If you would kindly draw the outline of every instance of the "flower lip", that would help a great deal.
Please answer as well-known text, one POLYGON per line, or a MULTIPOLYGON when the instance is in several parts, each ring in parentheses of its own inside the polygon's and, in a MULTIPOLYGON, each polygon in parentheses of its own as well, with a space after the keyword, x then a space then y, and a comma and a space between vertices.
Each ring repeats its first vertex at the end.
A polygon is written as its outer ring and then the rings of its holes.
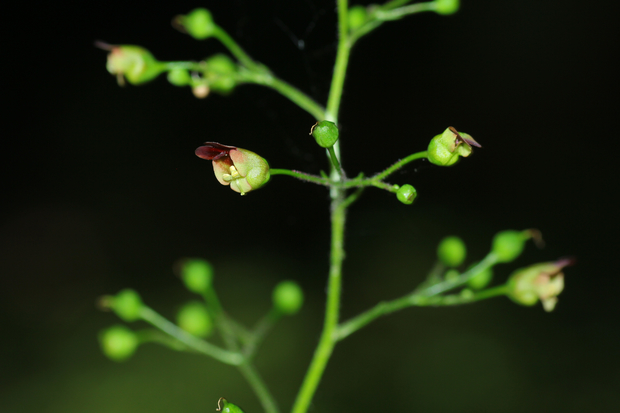
POLYGON ((195 150, 195 154, 199 157, 203 159, 214 161, 230 155, 230 150, 236 150, 238 147, 223 145, 216 142, 205 142, 204 146, 199 147, 195 150))
POLYGON ((450 126, 449 127, 450 131, 456 136, 456 140, 467 144, 471 146, 475 146, 476 147, 481 148, 481 145, 477 142, 469 135, 465 134, 467 136, 462 136, 454 127, 450 126))

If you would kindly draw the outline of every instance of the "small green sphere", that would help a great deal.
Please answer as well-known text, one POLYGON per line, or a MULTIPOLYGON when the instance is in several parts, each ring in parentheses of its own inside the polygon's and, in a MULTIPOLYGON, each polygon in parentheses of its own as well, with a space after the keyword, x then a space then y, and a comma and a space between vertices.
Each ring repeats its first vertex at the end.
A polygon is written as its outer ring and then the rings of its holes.
POLYGON ((196 39, 203 40, 212 36, 216 29, 216 27, 211 14, 206 8, 196 8, 188 14, 184 16, 180 16, 180 21, 187 33, 196 39))
POLYGON ((177 313, 177 323, 182 329, 195 336, 200 337, 206 337, 213 331, 213 324, 207 310, 205 305, 197 301, 187 302, 177 313))
POLYGON ((355 5, 349 9, 348 20, 350 30, 355 30, 362 26, 367 20, 367 11, 365 6, 359 5, 355 5))
POLYGON ((455 13, 459 8, 460 4, 460 0, 436 0, 436 6, 435 10, 438 14, 447 15, 455 13))
POLYGON ((115 361, 124 361, 133 355, 139 344, 138 336, 135 333, 124 326, 120 325, 116 325, 100 331, 99 338, 100 344, 103 352, 107 357, 115 361))
POLYGON ((172 85, 181 87, 182 86, 188 86, 191 82, 191 76, 187 70, 182 68, 175 68, 170 70, 167 75, 167 79, 172 85))
POLYGON ((329 148, 333 146, 338 139, 339 132, 336 124, 330 121, 324 120, 316 123, 311 129, 311 133, 318 145, 324 148, 329 148))
MULTIPOLYGON (((493 277, 493 268, 489 267, 475 275, 467 281, 467 285, 471 288, 475 290, 479 290, 487 286, 491 281, 493 277)), ((475 264, 471 266, 472 268, 475 264)))
POLYGON ((302 306, 304 298, 303 291, 297 283, 292 281, 282 281, 277 285, 273 291, 272 298, 274 308, 281 313, 287 315, 292 315, 298 312, 302 306))
POLYGON ((128 322, 132 322, 140 319, 140 314, 143 304, 139 295, 134 289, 124 289, 111 298, 110 307, 121 319, 128 322))
POLYGON ((456 267, 462 264, 466 257, 466 248, 465 244, 461 238, 454 236, 448 236, 439 243, 437 250, 437 256, 442 263, 448 267, 456 267))
POLYGON ((213 276, 213 268, 207 261, 200 259, 188 259, 183 262, 181 272, 182 279, 187 289, 198 294, 203 294, 211 288, 213 276))
POLYGON ((496 254, 498 262, 506 263, 514 261, 522 252, 528 237, 523 231, 507 230, 498 233, 495 236, 492 243, 492 252, 496 254))
POLYGON ((398 200, 404 204, 409 205, 413 203, 417 196, 417 192, 415 188, 409 184, 405 184, 398 189, 396 193, 398 200))

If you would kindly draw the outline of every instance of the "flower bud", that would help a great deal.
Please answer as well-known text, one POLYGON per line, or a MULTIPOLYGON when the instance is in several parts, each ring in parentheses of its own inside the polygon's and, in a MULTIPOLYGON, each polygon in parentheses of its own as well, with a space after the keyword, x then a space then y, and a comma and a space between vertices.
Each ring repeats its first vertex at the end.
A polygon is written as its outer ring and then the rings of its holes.
MULTIPOLYGON (((481 271, 476 274, 471 278, 467 281, 467 285, 471 288, 475 290, 479 290, 485 287, 492 281, 493 275, 493 271, 492 267, 487 267, 481 271)), ((470 268, 474 267, 477 263, 471 266, 470 268)))
POLYGON ((136 334, 124 326, 120 325, 116 325, 100 331, 99 338, 100 344, 103 352, 107 357, 115 361, 123 361, 132 356, 139 344, 139 340, 136 334))
POLYGON ((339 132, 336 124, 330 121, 324 120, 316 123, 312 127, 310 133, 315 139, 318 145, 324 148, 329 148, 333 146, 338 139, 339 132))
POLYGON ((181 68, 174 68, 169 71, 167 75, 167 79, 172 85, 181 87, 182 86, 186 86, 190 84, 192 80, 191 76, 187 69, 181 68))
POLYGON ((231 146, 222 145, 215 142, 206 142, 204 146, 197 148, 195 152, 198 157, 212 161, 215 175, 218 181, 223 185, 230 185, 231 189, 244 195, 248 192, 259 188, 268 182, 270 177, 269 166, 266 160, 255 153, 244 149, 231 146))
POLYGON ((197 301, 194 301, 187 303, 181 308, 177 314, 177 323, 179 327, 191 334, 198 337, 207 337, 212 332, 213 324, 207 310, 205 305, 197 301))
POLYGON ((213 268, 207 261, 200 259, 185 259, 180 262, 180 275, 187 289, 192 292, 199 294, 204 294, 211 288, 213 277, 213 268))
POLYGON ((460 1, 458 0, 435 0, 435 11, 439 14, 446 15, 455 13, 459 9, 459 5, 460 1))
POLYGON ((161 62, 157 61, 149 51, 139 46, 129 45, 111 46, 101 43, 97 43, 100 47, 105 48, 110 51, 107 62, 107 70, 112 74, 116 75, 119 84, 123 86, 125 78, 130 84, 137 85, 152 80, 165 70, 165 65, 161 62))
POLYGON ((227 55, 221 54, 217 54, 205 60, 206 66, 205 79, 210 89, 221 94, 229 94, 235 87, 237 83, 235 77, 237 73, 237 66, 227 55))
POLYGON ((466 257, 466 247, 461 238, 454 236, 450 236, 444 238, 439 244, 437 250, 437 255, 440 261, 447 267, 456 267, 462 264, 466 257))
POLYGON ((282 281, 273 289, 272 299, 274 308, 279 312, 286 315, 292 315, 298 312, 303 303, 304 297, 303 292, 299 285, 292 281, 282 281))
POLYGON ((408 184, 400 186, 396 193, 398 200, 403 203, 407 205, 412 204, 417 196, 417 192, 415 188, 408 184))
POLYGON ((105 296, 101 299, 100 303, 104 308, 108 308, 114 311, 117 315, 119 317, 125 321, 132 322, 140 319, 140 314, 143 307, 144 306, 138 293, 132 289, 126 289, 122 290, 114 296, 105 296))
POLYGON ((432 163, 441 166, 450 166, 457 162, 460 156, 467 157, 472 153, 472 146, 481 147, 471 136, 465 133, 458 132, 454 127, 448 127, 442 134, 434 137, 431 141, 428 147, 428 160, 432 163))
POLYGON ((348 20, 349 26, 349 30, 355 30, 360 27, 366 22, 367 18, 367 10, 365 6, 359 5, 355 5, 349 9, 348 20))
POLYGON ((506 230, 496 234, 492 242, 492 251, 496 256, 499 263, 506 263, 514 261, 522 252, 526 242, 530 237, 529 231, 524 231, 506 230))
POLYGON ((564 288, 564 274, 560 271, 565 267, 573 264, 573 259, 561 259, 555 262, 541 263, 517 270, 511 275, 507 284, 508 292, 508 296, 516 303, 527 306, 531 306, 540 300, 545 311, 549 312, 553 310, 558 301, 557 297, 564 288))
POLYGON ((217 27, 214 22, 211 14, 206 8, 198 8, 185 15, 178 15, 173 21, 173 26, 180 30, 185 32, 196 39, 201 40, 207 39, 213 35, 217 27))
POLYGON ((244 413, 242 409, 239 407, 227 401, 227 400, 223 397, 218 400, 218 407, 216 410, 217 412, 228 413, 244 413))

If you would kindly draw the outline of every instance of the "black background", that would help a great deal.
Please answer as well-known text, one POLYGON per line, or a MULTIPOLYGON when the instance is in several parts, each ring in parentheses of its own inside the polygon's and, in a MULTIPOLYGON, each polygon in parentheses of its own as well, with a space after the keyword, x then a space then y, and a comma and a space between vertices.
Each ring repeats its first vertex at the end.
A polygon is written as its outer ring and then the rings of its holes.
MULTIPOLYGON (((199 42, 170 28, 171 17, 204 5, 247 52, 281 77, 323 103, 326 99, 336 45, 335 10, 331 0, 259 1, 236 0, 199 3, 180 1, 151 5, 135 2, 97 4, 37 2, 6 13, 4 99, 10 107, 5 116, 0 243, 2 362, 0 409, 4 412, 208 412, 222 395, 253 413, 262 409, 236 370, 213 361, 147 344, 126 364, 111 363, 99 353, 96 332, 120 320, 95 308, 96 297, 128 287, 138 289, 147 303, 169 318, 189 296, 172 274, 172 264, 181 257, 200 256, 215 264, 217 289, 229 313, 250 324, 268 309, 271 288, 281 279, 296 279, 306 291, 306 306, 298 316, 282 321, 265 343, 256 363, 285 411, 290 407, 321 327, 329 234, 327 190, 277 175, 264 189, 243 198, 215 182, 210 164, 195 157, 192 151, 204 141, 216 141, 253 150, 267 158, 272 166, 317 173, 327 167, 324 154, 307 134, 314 119, 273 91, 253 85, 240 87, 230 96, 196 100, 186 88, 174 88, 162 78, 144 86, 119 88, 105 69, 105 52, 93 48, 94 40, 146 46, 159 60, 197 60, 224 50, 215 40, 199 42)), ((313 411, 529 412, 617 411, 620 371, 617 297, 618 289, 617 122, 618 118, 617 31, 612 2, 540 1, 467 1, 452 17, 426 13, 382 26, 353 49, 340 115, 343 164, 349 175, 378 172, 409 153, 424 150, 429 140, 450 125, 473 135, 484 147, 452 168, 438 168, 421 161, 394 175, 389 182, 414 184, 420 196, 413 206, 400 205, 391 194, 370 188, 349 213, 342 317, 350 317, 382 300, 397 297, 414 288, 433 264, 435 246, 442 237, 455 233, 467 241, 472 261, 485 255, 493 233, 503 229, 540 228, 548 245, 542 251, 530 246, 517 263, 496 268, 499 283, 515 268, 571 254, 579 264, 566 270, 566 289, 555 312, 547 315, 540 307, 522 308, 502 298, 463 307, 410 309, 378 321, 339 345, 314 400, 313 411)))

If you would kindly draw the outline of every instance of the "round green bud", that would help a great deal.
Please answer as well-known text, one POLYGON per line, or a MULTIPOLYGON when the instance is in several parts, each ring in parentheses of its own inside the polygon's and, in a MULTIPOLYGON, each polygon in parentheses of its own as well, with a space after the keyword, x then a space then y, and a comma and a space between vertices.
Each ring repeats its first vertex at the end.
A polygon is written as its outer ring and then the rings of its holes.
POLYGON ((439 14, 446 15, 455 13, 459 9, 460 1, 458 0, 435 0, 435 11, 439 14))
POLYGON ((182 68, 174 68, 169 71, 167 75, 167 79, 172 85, 181 87, 182 86, 186 86, 190 84, 192 80, 191 76, 187 70, 182 68))
POLYGON ((122 325, 116 325, 101 331, 99 335, 99 340, 103 353, 109 358, 115 361, 123 361, 129 358, 136 350, 139 344, 139 340, 137 336, 134 332, 122 325))
POLYGON ((143 307, 143 304, 139 295, 134 289, 124 289, 114 296, 111 299, 109 303, 110 308, 122 319, 128 322, 132 322, 140 319, 140 313, 143 307))
POLYGON ((206 66, 205 78, 211 90, 212 90, 221 94, 228 94, 234 89, 237 83, 235 78, 237 71, 237 66, 227 55, 221 54, 217 54, 205 60, 206 66))
POLYGON ((242 409, 239 407, 229 402, 224 398, 223 397, 218 400, 218 407, 216 410, 217 412, 230 413, 244 413, 242 409))
POLYGON ((439 244, 437 250, 437 256, 442 263, 448 267, 456 267, 462 264, 466 257, 466 248, 465 244, 461 238, 454 236, 447 236, 439 244))
POLYGON ((492 251, 497 257, 497 261, 503 263, 513 262, 522 252, 528 238, 528 235, 522 231, 506 230, 496 234, 492 242, 492 251))
POLYGON ((196 39, 201 40, 207 39, 213 35, 217 27, 214 22, 211 14, 206 8, 198 8, 183 16, 179 16, 177 20, 185 29, 187 33, 196 39))
POLYGON ((349 27, 351 31, 355 30, 360 27, 366 22, 367 18, 367 11, 366 7, 359 5, 355 5, 349 9, 348 19, 349 27))
POLYGON ((177 323, 182 329, 195 336, 200 337, 206 337, 213 331, 213 324, 207 310, 205 305, 197 301, 187 302, 177 313, 177 323))
POLYGON ((408 184, 400 186, 396 193, 398 200, 403 203, 407 205, 412 204, 417 196, 417 192, 415 188, 408 184))
POLYGON ((187 289, 198 294, 204 294, 211 288, 213 276, 213 268, 207 261, 200 259, 187 259, 182 262, 181 267, 181 277, 187 289))
POLYGON ((339 133, 336 124, 330 121, 324 120, 318 122, 312 126, 310 133, 315 139, 318 145, 324 148, 330 148, 337 142, 339 133))
MULTIPOLYGON (((490 266, 475 275, 467 281, 467 285, 471 288, 475 290, 479 290, 487 286, 491 281, 493 277, 493 270, 490 266)), ((470 268, 471 268, 477 264, 473 264, 470 268)))
POLYGON ((287 315, 292 315, 298 312, 302 305, 304 298, 303 291, 297 283, 292 281, 282 281, 273 289, 272 299, 274 308, 281 313, 287 315))

